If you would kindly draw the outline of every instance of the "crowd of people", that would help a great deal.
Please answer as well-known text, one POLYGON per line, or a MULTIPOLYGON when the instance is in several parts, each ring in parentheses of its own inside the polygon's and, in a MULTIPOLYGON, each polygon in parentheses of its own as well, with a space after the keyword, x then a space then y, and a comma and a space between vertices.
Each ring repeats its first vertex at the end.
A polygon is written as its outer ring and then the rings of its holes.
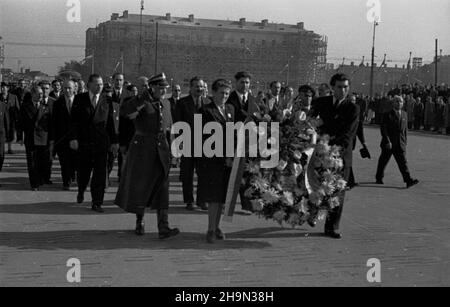
POLYGON ((404 109, 408 115, 408 129, 410 130, 435 132, 441 134, 450 134, 450 88, 446 85, 441 85, 436 87, 431 85, 427 86, 423 86, 416 84, 410 84, 408 85, 398 86, 389 90, 383 95, 378 94, 372 99, 366 96, 367 106, 366 118, 367 122, 380 125, 383 114, 389 112, 392 108, 394 96, 401 96, 404 101, 404 109))
MULTIPOLYGON (((6 144, 8 154, 14 154, 11 144, 16 141, 25 146, 30 187, 37 192, 41 186, 52 184, 52 163, 57 156, 61 167, 62 189, 69 192, 72 185, 78 185, 77 203, 82 203, 89 183, 92 200, 91 209, 101 214, 105 191, 111 183, 111 174, 117 159, 119 187, 115 203, 126 211, 137 215, 135 233, 142 236, 145 232, 144 217, 146 207, 157 210, 159 236, 162 240, 177 235, 179 230, 170 228, 168 220, 169 194, 168 176, 170 167, 179 166, 183 193, 183 201, 187 210, 195 210, 195 206, 208 212, 209 219, 207 241, 223 240, 225 236, 219 226, 226 195, 232 162, 229 158, 198 158, 193 155, 176 158, 172 156, 170 145, 175 136, 171 133, 173 122, 186 122, 194 133, 195 114, 203 115, 203 123, 218 122, 224 126, 228 122, 245 122, 254 111, 268 114, 273 121, 279 121, 287 114, 299 109, 308 114, 326 119, 326 132, 345 142, 335 144, 345 147, 345 177, 351 189, 356 186, 351 164, 351 151, 355 150, 356 138, 360 140, 366 155, 370 156, 364 138, 364 121, 369 120, 382 125, 382 153, 376 178, 378 183, 383 185, 384 168, 393 154, 400 166, 406 183, 409 188, 419 182, 409 175, 405 155, 406 147, 389 131, 390 112, 407 118, 414 128, 436 129, 448 127, 448 92, 427 89, 423 92, 416 87, 394 90, 384 98, 377 97, 372 102, 355 93, 350 93, 350 80, 342 73, 334 76, 330 85, 324 83, 316 89, 308 85, 301 85, 297 92, 290 86, 283 87, 281 82, 273 81, 268 92, 251 93, 252 75, 246 71, 235 74, 235 83, 222 79, 215 80, 209 93, 207 83, 200 77, 193 77, 190 81, 188 94, 182 98, 181 85, 173 84, 171 98, 165 99, 169 86, 165 74, 139 78, 132 84, 126 81, 124 74, 116 73, 107 83, 97 74, 92 74, 86 84, 81 80, 64 80, 44 81, 27 86, 26 80, 20 80, 15 88, 6 83, 1 83, 0 108, 0 144, 2 165, 6 144), (419 113, 424 115, 419 121, 415 111, 422 99, 426 102, 419 113), (194 173, 198 175, 197 194, 194 198, 194 173), (447 113, 441 125, 441 118, 435 115, 442 111, 447 113)), ((325 234, 340 239, 337 229, 342 211, 342 207, 332 213, 325 234)), ((253 212, 252 205, 246 200, 243 189, 240 193, 242 210, 253 212)))

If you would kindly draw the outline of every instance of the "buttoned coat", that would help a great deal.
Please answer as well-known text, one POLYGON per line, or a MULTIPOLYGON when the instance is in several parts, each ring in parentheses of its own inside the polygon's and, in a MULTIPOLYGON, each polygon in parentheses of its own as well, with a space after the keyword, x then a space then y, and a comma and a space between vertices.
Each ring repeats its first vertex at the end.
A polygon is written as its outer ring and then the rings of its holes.
POLYGON ((127 101, 122 107, 123 114, 129 115, 136 112, 138 106, 145 105, 140 111, 134 122, 136 131, 134 136, 131 141, 127 155, 121 178, 118 192, 114 203, 128 212, 139 214, 147 207, 154 209, 167 209, 169 201, 168 196, 168 177, 170 166, 170 153, 169 146, 164 131, 164 119, 160 117, 163 113, 161 101, 154 99, 147 91, 138 99, 132 99, 127 101))

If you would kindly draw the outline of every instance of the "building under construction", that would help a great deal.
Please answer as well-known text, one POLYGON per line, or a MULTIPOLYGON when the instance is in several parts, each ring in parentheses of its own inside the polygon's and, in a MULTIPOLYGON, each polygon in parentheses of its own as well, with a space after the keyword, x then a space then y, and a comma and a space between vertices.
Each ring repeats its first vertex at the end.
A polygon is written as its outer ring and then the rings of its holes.
POLYGON ((90 59, 86 63, 96 72, 104 76, 123 71, 127 79, 132 81, 140 75, 149 75, 163 71, 173 83, 180 83, 184 88, 188 86, 190 78, 199 75, 209 82, 217 78, 231 79, 237 71, 246 70, 254 75, 253 85, 254 90, 265 89, 271 81, 278 80, 296 87, 300 84, 321 82, 325 77, 327 38, 305 29, 302 21, 295 25, 270 23, 267 19, 260 22, 251 22, 243 18, 238 21, 222 20, 196 19, 193 14, 185 18, 181 17, 144 15, 132 14, 125 10, 122 15, 112 14, 111 19, 87 30, 86 35, 86 57, 90 59))

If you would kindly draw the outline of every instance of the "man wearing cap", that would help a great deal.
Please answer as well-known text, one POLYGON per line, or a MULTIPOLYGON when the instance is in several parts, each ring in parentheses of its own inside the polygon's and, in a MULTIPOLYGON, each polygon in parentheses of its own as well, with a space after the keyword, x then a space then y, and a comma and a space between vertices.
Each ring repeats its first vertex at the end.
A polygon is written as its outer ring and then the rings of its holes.
POLYGON ((165 239, 178 235, 179 229, 170 229, 168 219, 169 197, 169 189, 170 149, 166 136, 165 128, 167 124, 166 114, 170 114, 170 107, 164 112, 163 100, 169 85, 164 74, 159 74, 149 79, 150 91, 146 91, 137 99, 133 99, 123 105, 123 113, 127 115, 129 119, 134 120, 136 131, 130 145, 115 202, 120 207, 127 212, 136 214, 137 219, 135 233, 140 236, 145 234, 144 214, 147 207, 157 210, 158 230, 160 239, 165 239))
POLYGON ((100 213, 104 212, 102 208, 106 186, 107 172, 107 153, 110 149, 116 154, 118 150, 118 138, 115 130, 114 123, 112 101, 110 97, 102 94, 103 84, 103 80, 98 74, 94 74, 89 77, 88 86, 89 92, 77 95, 75 98, 71 114, 71 124, 70 147, 74 150, 78 151, 79 156, 78 179, 78 190, 77 203, 83 203, 84 199, 84 193, 91 178, 92 210, 100 213))

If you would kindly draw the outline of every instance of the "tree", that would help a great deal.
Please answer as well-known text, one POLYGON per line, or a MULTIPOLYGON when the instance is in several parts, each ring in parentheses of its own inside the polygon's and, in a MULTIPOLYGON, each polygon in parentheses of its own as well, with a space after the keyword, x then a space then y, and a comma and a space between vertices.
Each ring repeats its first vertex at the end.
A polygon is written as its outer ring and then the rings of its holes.
POLYGON ((71 60, 70 62, 66 62, 65 61, 64 66, 60 66, 58 74, 66 75, 70 75, 71 73, 69 72, 73 72, 74 78, 77 74, 76 73, 80 74, 82 79, 86 80, 89 77, 90 71, 89 67, 77 61, 71 60))

